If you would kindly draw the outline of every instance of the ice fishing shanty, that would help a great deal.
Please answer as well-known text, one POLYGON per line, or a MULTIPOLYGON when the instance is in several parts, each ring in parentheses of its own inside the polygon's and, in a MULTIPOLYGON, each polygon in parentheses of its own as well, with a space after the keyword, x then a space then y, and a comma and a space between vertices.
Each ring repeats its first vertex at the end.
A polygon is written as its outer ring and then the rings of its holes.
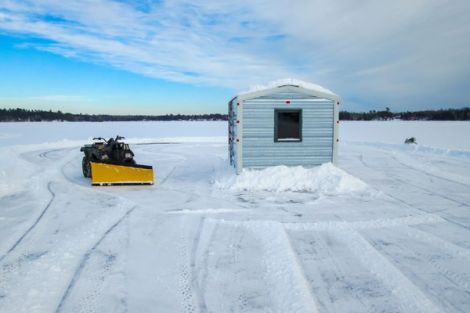
POLYGON ((228 132, 230 164, 236 168, 237 173, 241 172, 243 168, 261 168, 280 165, 310 167, 329 162, 336 163, 337 155, 339 115, 339 97, 329 90, 317 85, 293 80, 274 82, 265 87, 259 87, 251 91, 239 94, 229 101, 229 128, 228 132))

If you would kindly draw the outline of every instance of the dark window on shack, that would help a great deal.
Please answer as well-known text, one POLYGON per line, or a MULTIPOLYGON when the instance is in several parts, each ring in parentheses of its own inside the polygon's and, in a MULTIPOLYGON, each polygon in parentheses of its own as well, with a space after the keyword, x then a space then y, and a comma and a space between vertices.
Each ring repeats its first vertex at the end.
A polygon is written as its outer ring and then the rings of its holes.
POLYGON ((302 141, 302 134, 301 130, 302 126, 302 110, 288 110, 280 109, 275 111, 275 129, 274 140, 277 142, 297 142, 302 141))

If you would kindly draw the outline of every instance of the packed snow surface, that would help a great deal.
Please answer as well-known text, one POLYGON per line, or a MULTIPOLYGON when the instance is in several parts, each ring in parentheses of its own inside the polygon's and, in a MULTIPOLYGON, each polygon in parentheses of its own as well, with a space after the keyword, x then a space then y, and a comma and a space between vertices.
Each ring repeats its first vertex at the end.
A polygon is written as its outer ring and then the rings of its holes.
POLYGON ((42 123, 0 123, 0 313, 69 312, 318 312, 322 313, 385 312, 470 312, 470 162, 469 123, 431 122, 394 122, 353 122, 340 124, 339 162, 313 168, 277 167, 260 170, 247 170, 237 177, 227 163, 226 122, 42 123), (156 175, 155 186, 92 187, 89 180, 82 176, 80 146, 95 136, 111 137, 117 134, 128 137, 138 163, 153 165, 156 175), (404 138, 417 137, 418 145, 404 145, 404 138))
POLYGON ((341 121, 340 126, 340 138, 341 142, 345 141, 357 144, 363 143, 368 144, 375 143, 383 147, 385 144, 394 145, 393 149, 430 153, 433 154, 450 154, 457 157, 459 153, 468 156, 470 151, 470 141, 466 135, 470 128, 470 121, 404 121, 394 120, 392 121, 363 121, 359 122, 349 121, 341 121), (415 137, 417 141, 418 145, 402 145, 406 138, 410 137, 415 137))
POLYGON ((311 168, 306 168, 299 166, 294 167, 280 166, 271 167, 259 170, 253 169, 246 169, 239 175, 234 175, 232 171, 227 175, 216 181, 216 186, 222 189, 229 189, 233 191, 261 191, 282 192, 286 191, 301 192, 307 192, 319 195, 333 195, 352 194, 356 193, 363 194, 371 189, 361 180, 350 175, 344 171, 330 163, 327 163, 320 166, 311 168))

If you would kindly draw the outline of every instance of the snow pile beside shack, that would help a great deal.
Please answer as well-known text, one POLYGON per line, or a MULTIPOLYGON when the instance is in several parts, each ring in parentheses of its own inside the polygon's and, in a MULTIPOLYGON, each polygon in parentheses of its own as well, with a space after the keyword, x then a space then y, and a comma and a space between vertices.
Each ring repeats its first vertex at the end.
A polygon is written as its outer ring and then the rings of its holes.
POLYGON ((371 192, 370 187, 361 180, 351 175, 330 163, 326 163, 321 166, 310 168, 299 166, 292 167, 282 166, 269 167, 261 170, 246 169, 239 175, 227 175, 215 181, 215 185, 217 188, 235 191, 258 191, 281 192, 291 191, 294 192, 308 192, 323 195, 362 194, 371 192))

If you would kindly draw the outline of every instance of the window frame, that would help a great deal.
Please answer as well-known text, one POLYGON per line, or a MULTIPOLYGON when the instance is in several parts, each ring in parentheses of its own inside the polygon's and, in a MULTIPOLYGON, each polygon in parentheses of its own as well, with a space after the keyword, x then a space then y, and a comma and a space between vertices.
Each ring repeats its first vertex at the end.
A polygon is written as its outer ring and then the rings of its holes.
POLYGON ((274 132, 273 136, 274 142, 279 143, 298 143, 303 141, 303 131, 302 133, 303 125, 303 109, 290 108, 286 109, 281 108, 277 109, 274 109, 274 132), (279 140, 278 135, 278 114, 281 113, 299 113, 299 139, 297 140, 279 140))

